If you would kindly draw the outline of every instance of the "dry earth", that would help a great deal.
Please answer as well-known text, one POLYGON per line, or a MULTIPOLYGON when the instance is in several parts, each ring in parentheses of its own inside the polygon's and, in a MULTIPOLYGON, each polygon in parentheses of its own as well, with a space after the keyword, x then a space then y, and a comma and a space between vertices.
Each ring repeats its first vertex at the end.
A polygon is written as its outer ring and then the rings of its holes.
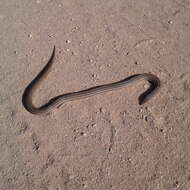
POLYGON ((190 190, 190 66, 190 0, 184 0, 44 0, 0 0, 0 190, 6 190, 132 190, 190 190), (56 46, 56 56, 52 70, 34 97, 36 105, 42 104, 52 97, 61 93, 75 91, 102 84, 116 81, 136 73, 150 72, 156 74, 162 82, 162 87, 158 94, 143 106, 139 106, 137 101, 138 95, 147 88, 146 82, 138 82, 123 89, 99 95, 86 99, 67 103, 45 115, 39 116, 30 114, 23 108, 21 100, 23 91, 28 84, 47 62, 52 51, 53 45, 56 46))

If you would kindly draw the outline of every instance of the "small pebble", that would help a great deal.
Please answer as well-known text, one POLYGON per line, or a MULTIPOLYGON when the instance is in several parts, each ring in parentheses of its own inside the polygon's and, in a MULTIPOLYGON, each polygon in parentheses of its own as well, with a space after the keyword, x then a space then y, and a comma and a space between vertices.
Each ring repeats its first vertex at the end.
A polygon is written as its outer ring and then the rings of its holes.
POLYGON ((140 65, 139 64, 136 60, 134 64, 136 65, 140 65))
POLYGON ((161 129, 160 128, 160 132, 163 132, 165 130, 161 129))
POLYGON ((94 78, 99 79, 99 76, 96 74, 92 74, 93 79, 94 78))
POLYGON ((169 24, 173 24, 173 21, 169 20, 168 22, 169 24))
POLYGON ((18 53, 15 49, 14 54, 16 54, 17 56, 18 53))
POLYGON ((87 61, 91 63, 93 62, 93 59, 88 58, 87 61))
POLYGON ((66 40, 66 43, 71 43, 71 40, 66 40))
POLYGON ((79 28, 80 27, 76 26, 71 30, 75 31, 79 29, 79 28))
POLYGON ((79 134, 82 136, 86 136, 86 133, 82 132, 79 134))
POLYGON ((92 127, 96 127, 98 125, 94 123, 93 122, 92 127))
POLYGON ((31 33, 27 36, 30 38, 32 38, 32 34, 31 33))
POLYGON ((147 123, 148 120, 148 116, 145 116, 144 118, 147 123))
POLYGON ((124 54, 125 56, 129 55, 129 52, 124 52, 124 54))
POLYGON ((100 110, 101 113, 105 113, 107 111, 105 109, 101 107, 100 110))
POLYGON ((113 121, 111 120, 107 121, 110 123, 113 123, 113 121))
POLYGON ((87 189, 85 188, 87 188, 87 184, 84 183, 82 184, 83 188, 87 189))
POLYGON ((51 38, 55 36, 52 34, 48 34, 48 38, 49 37, 51 38))
POLYGON ((83 42, 84 41, 80 41, 79 45, 82 46, 83 42))

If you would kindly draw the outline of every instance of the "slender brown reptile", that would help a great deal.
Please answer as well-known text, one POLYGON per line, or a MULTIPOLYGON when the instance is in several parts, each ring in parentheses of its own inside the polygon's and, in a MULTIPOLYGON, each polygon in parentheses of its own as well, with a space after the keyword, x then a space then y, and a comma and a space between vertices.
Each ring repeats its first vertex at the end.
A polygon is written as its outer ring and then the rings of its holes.
POLYGON ((134 82, 138 80, 146 80, 150 83, 150 87, 143 93, 139 96, 139 105, 143 104, 149 100, 156 93, 160 87, 160 81, 158 77, 152 74, 146 73, 139 74, 133 75, 122 80, 117 82, 102 85, 79 91, 64 94, 54 97, 51 99, 45 104, 39 107, 37 107, 33 104, 32 99, 34 93, 45 77, 49 72, 52 65, 55 53, 55 46, 54 46, 52 54, 48 62, 45 66, 40 72, 25 89, 22 97, 22 101, 23 105, 27 111, 33 114, 42 114, 48 112, 52 109, 59 105, 59 104, 64 103, 78 99, 84 98, 101 93, 109 91, 127 86, 130 83, 134 82))

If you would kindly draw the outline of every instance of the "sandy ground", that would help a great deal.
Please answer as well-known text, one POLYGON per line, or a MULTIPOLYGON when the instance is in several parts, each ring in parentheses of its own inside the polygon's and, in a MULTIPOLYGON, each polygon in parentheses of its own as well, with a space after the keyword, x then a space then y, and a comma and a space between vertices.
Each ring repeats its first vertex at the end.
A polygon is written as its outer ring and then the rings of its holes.
POLYGON ((17 0, 13 1, 1 0, 0 5, 0 190, 9 190, 121 190, 190 190, 190 64, 190 0, 184 0, 55 0, 17 0), (42 104, 52 97, 61 93, 74 91, 119 80, 136 73, 150 72, 156 74, 162 82, 162 87, 158 94, 143 106, 139 106, 137 100, 140 93, 144 91, 147 86, 146 82, 138 82, 120 90, 65 104, 46 115, 38 116, 30 114, 23 108, 21 100, 23 91, 28 84, 46 63, 51 54, 54 44, 56 48, 56 55, 52 70, 43 84, 36 93, 34 99, 36 105, 42 104))

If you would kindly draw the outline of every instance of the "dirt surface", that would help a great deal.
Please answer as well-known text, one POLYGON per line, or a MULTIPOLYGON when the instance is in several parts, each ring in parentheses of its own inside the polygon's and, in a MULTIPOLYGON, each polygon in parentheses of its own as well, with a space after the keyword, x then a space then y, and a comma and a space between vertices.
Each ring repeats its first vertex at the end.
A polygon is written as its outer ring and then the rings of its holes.
POLYGON ((121 190, 190 190, 190 64, 190 0, 64 0, 17 0, 13 1, 1 0, 0 5, 0 190, 9 190, 121 190), (142 106, 138 106, 138 97, 147 87, 146 82, 138 82, 122 89, 85 99, 67 103, 47 114, 39 116, 28 113, 22 106, 22 94, 25 88, 47 62, 55 44, 56 48, 55 60, 53 67, 47 78, 34 97, 35 104, 39 105, 44 103, 53 96, 119 80, 136 73, 152 73, 158 76, 162 83, 162 87, 156 96, 142 106))

